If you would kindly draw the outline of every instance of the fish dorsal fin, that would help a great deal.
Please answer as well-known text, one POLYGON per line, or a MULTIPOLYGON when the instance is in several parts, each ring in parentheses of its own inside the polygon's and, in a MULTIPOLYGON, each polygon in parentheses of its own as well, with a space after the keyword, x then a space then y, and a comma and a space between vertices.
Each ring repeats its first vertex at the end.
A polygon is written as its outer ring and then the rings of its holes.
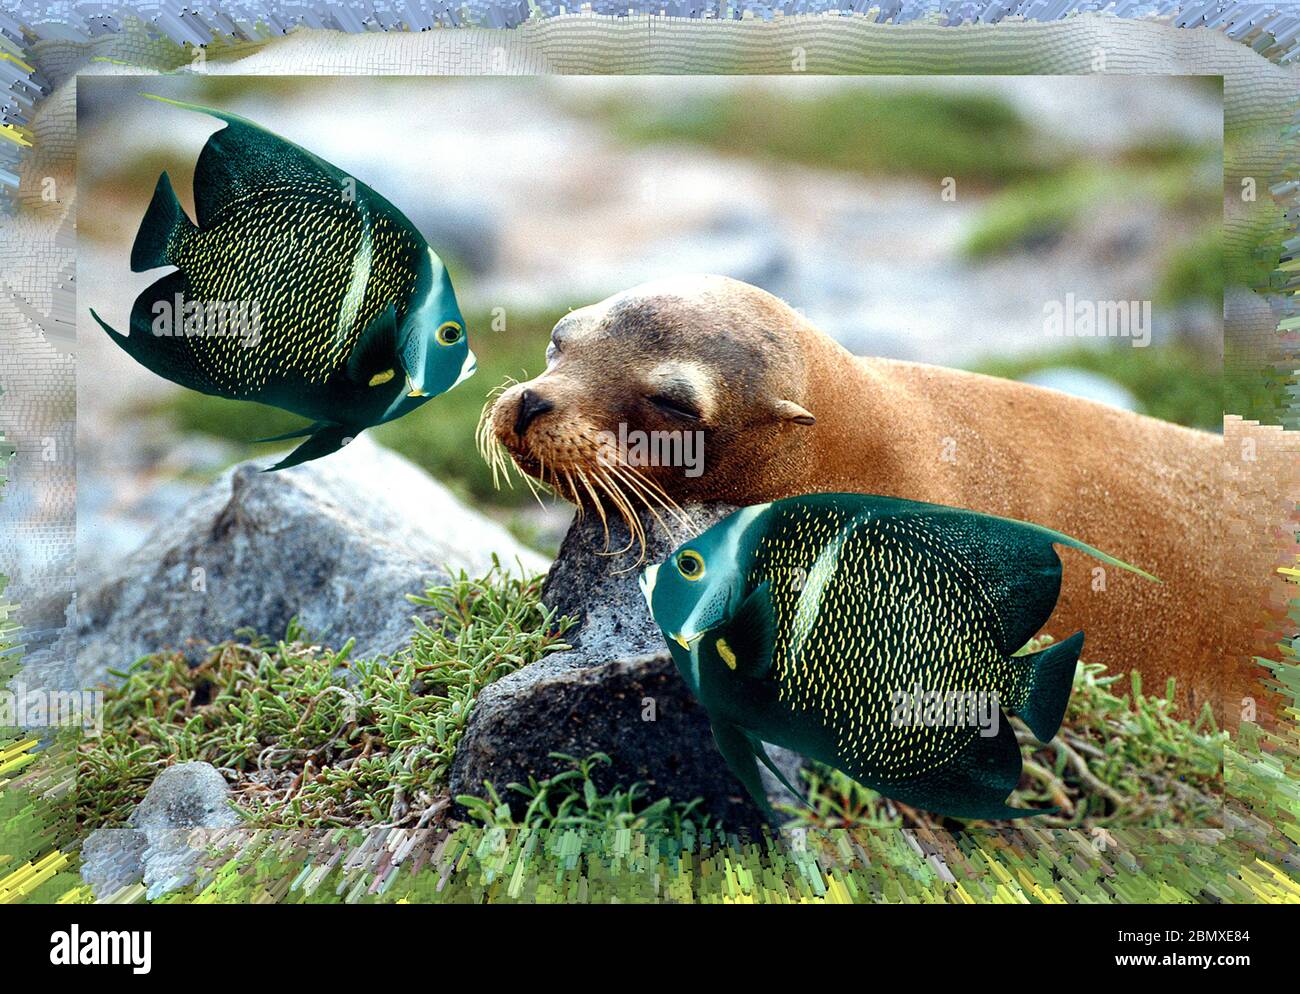
MULTIPOLYGON (((200 228, 207 228, 226 205, 273 186, 282 187, 289 184, 338 189, 341 199, 346 192, 342 184, 347 178, 342 171, 310 152, 237 115, 144 92, 145 97, 214 117, 226 123, 226 127, 210 135, 198 158, 193 181, 196 218, 200 228)), ((363 185, 355 180, 357 193, 363 185)))
POLYGON ((760 680, 767 676, 771 669, 775 646, 775 622, 769 582, 764 581, 745 599, 731 620, 706 638, 716 639, 715 647, 726 665, 741 675, 760 680))
POLYGON ((378 385, 386 382, 393 377, 380 378, 387 372, 397 372, 394 368, 397 362, 397 333, 395 307, 391 301, 369 324, 360 336, 347 361, 347 374, 350 380, 361 385, 378 385), (372 379, 379 379, 379 384, 371 384, 372 379))
POLYGON ((895 536, 937 550, 954 565, 948 577, 988 605, 995 618, 995 642, 1000 651, 1010 654, 1022 648, 1047 622, 1057 602, 1062 578, 1062 563, 1053 543, 1075 547, 1107 563, 1155 580, 1151 575, 1059 532, 1035 524, 954 508, 891 500, 873 519, 877 526, 888 527, 895 536))
POLYGON ((1024 646, 1046 623, 1057 602, 1062 578, 1062 563, 1051 543, 1017 521, 956 509, 921 505, 900 514, 886 513, 876 516, 874 526, 942 564, 948 580, 956 584, 975 603, 982 603, 988 612, 994 642, 999 651, 1009 656, 1024 646))

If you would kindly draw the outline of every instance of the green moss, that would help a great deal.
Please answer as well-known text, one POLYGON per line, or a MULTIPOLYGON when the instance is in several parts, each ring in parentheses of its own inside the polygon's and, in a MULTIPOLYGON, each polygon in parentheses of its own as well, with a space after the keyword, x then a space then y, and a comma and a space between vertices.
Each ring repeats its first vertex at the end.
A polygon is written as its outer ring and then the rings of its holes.
POLYGON ((459 577, 413 601, 441 612, 434 626, 417 622, 410 647, 390 659, 351 660, 351 643, 336 651, 313 644, 295 625, 278 643, 241 632, 239 640, 216 645, 196 669, 177 654, 163 654, 140 659, 106 695, 103 733, 84 741, 78 755, 78 819, 85 828, 121 824, 164 766, 200 759, 234 774, 238 807, 253 825, 313 828, 372 823, 415 824, 424 812, 440 810, 451 760, 479 691, 489 683, 564 646, 561 637, 572 621, 555 617, 539 603, 540 577, 523 581, 496 568, 484 578, 459 577))
POLYGON ((611 765, 609 755, 599 752, 582 759, 561 753, 550 753, 551 757, 567 762, 570 768, 552 777, 539 781, 531 776, 527 784, 511 783, 506 790, 519 796, 526 805, 522 816, 515 817, 508 801, 504 800, 493 783, 484 783, 486 796, 462 795, 456 799, 475 821, 489 828, 534 831, 581 829, 602 832, 626 830, 680 835, 685 830, 694 831, 717 826, 712 818, 698 809, 702 799, 679 803, 665 797, 650 802, 646 785, 640 782, 601 794, 592 778, 593 771, 600 765, 611 765))
POLYGON ((637 143, 691 142, 729 154, 755 156, 871 175, 887 174, 917 176, 938 180, 948 176, 981 184, 995 184, 1040 173, 1048 164, 1042 151, 1032 143, 1033 131, 1003 99, 988 95, 883 88, 819 93, 815 99, 792 99, 774 93, 756 101, 750 96, 704 97, 665 109, 648 102, 617 101, 604 105, 603 113, 624 140, 637 143))
POLYGON ((1217 309, 1222 308, 1225 285, 1225 260, 1221 226, 1216 223, 1208 225, 1191 238, 1176 246, 1170 255, 1160 281, 1155 300, 1159 305, 1175 305, 1189 301, 1202 301, 1217 309))
POLYGON ((1067 169, 1013 183, 989 198, 964 236, 960 248, 965 257, 976 260, 1028 248, 1063 237, 1086 211, 1110 204, 1157 202, 1163 209, 1209 222, 1220 215, 1222 192, 1220 178, 1213 167, 1218 155, 1217 147, 1178 147, 1178 151, 1150 152, 1117 167, 1101 168, 1093 164, 1075 165, 1067 169))
POLYGON ((1224 398, 1222 372, 1217 363, 1190 346, 1161 345, 1143 348, 1121 347, 1111 348, 1074 345, 1021 356, 980 360, 972 366, 973 371, 1015 380, 1045 368, 1061 366, 1076 367, 1108 377, 1127 389, 1139 400, 1143 413, 1175 423, 1210 430, 1221 430, 1224 398))
POLYGON ((991 198, 963 238, 960 249, 967 258, 978 260, 1000 253, 1030 248, 1039 243, 1053 241, 1060 238, 1081 212, 1104 196, 1113 187, 1106 177, 1092 170, 1051 176, 1013 186, 991 198))

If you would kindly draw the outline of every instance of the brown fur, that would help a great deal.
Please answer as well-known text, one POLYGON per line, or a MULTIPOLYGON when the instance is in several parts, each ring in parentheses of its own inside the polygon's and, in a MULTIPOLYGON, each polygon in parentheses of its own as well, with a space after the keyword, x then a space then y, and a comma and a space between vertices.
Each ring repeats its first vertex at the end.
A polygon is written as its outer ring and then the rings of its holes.
POLYGON ((1163 693, 1168 678, 1176 677, 1181 705, 1195 714, 1208 701, 1219 719, 1235 724, 1255 700, 1262 715, 1270 711, 1255 655, 1275 657, 1287 600, 1275 567, 1294 564, 1294 479, 1286 490, 1277 467, 1295 464, 1295 440, 1230 419, 1225 439, 1034 386, 928 365, 853 356, 776 298, 749 285, 717 277, 690 277, 646 285, 570 314, 555 327, 562 350, 540 377, 504 392, 492 411, 491 430, 525 472, 544 478, 572 501, 590 504, 593 488, 573 482, 572 471, 594 465, 596 433, 619 428, 705 431, 705 472, 691 479, 678 467, 642 467, 641 474, 679 503, 710 501, 751 504, 814 491, 867 492, 958 506, 1047 525, 1158 575, 1162 586, 1112 567, 1099 574, 1097 563, 1076 550, 1061 549, 1065 569, 1060 602, 1046 629, 1060 638, 1082 628, 1087 636, 1086 658, 1115 672, 1140 671, 1145 691, 1163 693), (647 401, 649 371, 676 363, 694 371, 699 423, 668 416, 647 401), (517 436, 513 428, 524 389, 554 405, 517 436), (1248 437, 1268 439, 1254 459, 1235 458, 1248 437), (812 426, 791 419, 803 409, 816 417, 812 426), (1233 491, 1225 501, 1225 474, 1233 491))

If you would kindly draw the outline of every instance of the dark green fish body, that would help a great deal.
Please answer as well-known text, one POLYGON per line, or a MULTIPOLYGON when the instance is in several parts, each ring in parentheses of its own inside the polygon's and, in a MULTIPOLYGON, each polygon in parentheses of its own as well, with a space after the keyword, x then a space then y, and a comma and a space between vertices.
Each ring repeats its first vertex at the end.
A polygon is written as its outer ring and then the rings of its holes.
POLYGON ((177 269, 141 293, 132 310, 129 336, 120 335, 94 315, 125 351, 159 375, 204 393, 274 405, 314 420, 312 427, 286 437, 313 436, 279 466, 326 454, 365 428, 400 417, 472 373, 474 366, 456 297, 444 265, 405 216, 375 191, 317 156, 239 117, 181 104, 219 118, 228 125, 210 137, 199 157, 194 177, 196 224, 185 215, 164 172, 132 249, 131 266, 137 272, 171 264, 177 269))
POLYGON ((680 549, 644 580, 653 615, 667 637, 676 664, 710 715, 719 747, 743 783, 763 802, 755 759, 768 763, 762 741, 790 748, 903 802, 960 818, 1007 818, 1031 813, 1004 804, 1021 775, 1020 752, 1012 729, 1001 712, 1019 714, 1043 742, 1054 737, 1067 705, 1083 633, 1035 654, 1015 655, 1049 618, 1059 593, 1062 565, 1052 543, 1068 544, 1123 566, 1077 541, 1038 526, 941 506, 856 494, 829 494, 794 498, 737 512, 680 549))

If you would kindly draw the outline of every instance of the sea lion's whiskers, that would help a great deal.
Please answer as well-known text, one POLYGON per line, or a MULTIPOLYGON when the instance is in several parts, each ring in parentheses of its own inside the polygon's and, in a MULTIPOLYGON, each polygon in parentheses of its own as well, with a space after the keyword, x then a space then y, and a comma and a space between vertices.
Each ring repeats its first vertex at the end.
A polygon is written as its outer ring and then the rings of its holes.
POLYGON ((577 471, 578 478, 591 498, 602 523, 606 548, 609 544, 609 530, 607 517, 600 497, 584 470, 580 468, 577 471))
POLYGON ((629 551, 634 543, 639 540, 643 559, 645 546, 645 534, 631 502, 616 481, 609 478, 602 470, 596 477, 597 484, 609 494, 629 529, 629 541, 617 551, 609 551, 607 545, 606 555, 621 555, 629 551))
POLYGON ((624 472, 617 466, 610 466, 611 470, 622 483, 627 485, 631 492, 631 496, 635 497, 655 519, 661 528, 671 537, 673 533, 667 524, 658 513, 656 509, 648 500, 645 493, 639 486, 639 482, 624 472))
POLYGON ((682 525, 689 525, 690 519, 676 506, 670 506, 651 487, 649 481, 624 464, 616 464, 610 467, 628 485, 649 511, 669 538, 675 537, 675 530, 664 521, 650 501, 652 499, 671 515, 677 517, 682 525))
POLYGON ((500 480, 503 475, 508 486, 513 490, 513 486, 505 466, 505 456, 500 442, 496 439, 491 427, 491 413, 496 399, 508 384, 503 384, 489 391, 483 407, 475 431, 476 448, 491 470, 494 490, 500 490, 500 480))
POLYGON ((577 511, 577 518, 580 519, 584 516, 584 511, 582 503, 578 496, 578 492, 574 483, 570 468, 566 467, 563 472, 568 485, 568 490, 571 496, 571 501, 575 504, 577 511))
POLYGON ((545 480, 536 480, 520 468, 511 460, 508 465, 513 466, 528 487, 532 496, 537 502, 539 507, 546 508, 539 492, 539 486, 545 487, 545 480))
MULTIPOLYGON (((642 471, 615 454, 612 459, 602 459, 602 464, 613 470, 633 488, 650 510, 648 498, 652 498, 665 510, 683 525, 688 527, 692 524, 691 520, 676 502, 665 492, 660 484, 646 476, 642 471)), ((666 533, 672 538, 673 531, 665 527, 666 533)))
POLYGON ((683 524, 688 526, 693 525, 692 519, 681 507, 663 488, 658 482, 646 476, 638 470, 633 470, 639 481, 651 488, 653 492, 657 494, 665 504, 665 508, 676 517, 683 524))

